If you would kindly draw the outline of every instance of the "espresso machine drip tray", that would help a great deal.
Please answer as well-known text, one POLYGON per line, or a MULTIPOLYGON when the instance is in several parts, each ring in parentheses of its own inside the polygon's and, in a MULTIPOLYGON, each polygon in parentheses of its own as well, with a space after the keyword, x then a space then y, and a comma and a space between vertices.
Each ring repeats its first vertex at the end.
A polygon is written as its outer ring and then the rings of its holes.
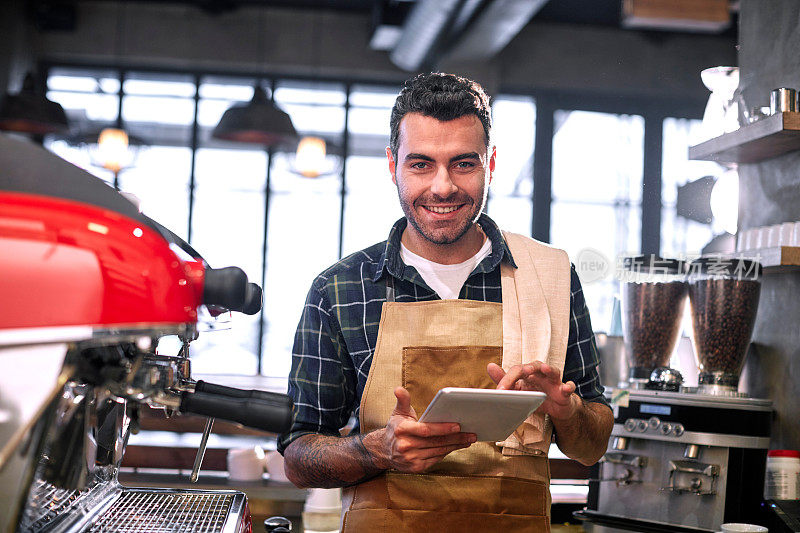
POLYGON ((150 533, 171 533, 177 530, 189 533, 222 533, 231 510, 235 495, 226 493, 162 492, 130 490, 124 492, 91 526, 85 529, 85 533, 103 533, 107 532, 130 533, 146 531, 150 533))
POLYGON ((52 494, 42 488, 39 501, 47 512, 33 518, 29 511, 17 531, 34 533, 55 531, 65 533, 245 533, 248 514, 245 495, 241 492, 167 489, 148 489, 126 488, 112 482, 103 487, 96 487, 89 493, 52 494))

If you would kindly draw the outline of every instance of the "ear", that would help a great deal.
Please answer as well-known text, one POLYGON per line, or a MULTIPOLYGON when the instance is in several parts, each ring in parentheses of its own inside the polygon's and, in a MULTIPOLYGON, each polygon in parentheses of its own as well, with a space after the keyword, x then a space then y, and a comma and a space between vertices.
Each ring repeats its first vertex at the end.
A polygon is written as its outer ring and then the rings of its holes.
POLYGON ((396 163, 392 153, 390 147, 386 147, 385 149, 388 162, 389 169, 393 183, 396 185, 396 163))
POLYGON ((491 183, 496 162, 496 147, 492 145, 491 151, 491 155, 489 161, 489 184, 491 183))

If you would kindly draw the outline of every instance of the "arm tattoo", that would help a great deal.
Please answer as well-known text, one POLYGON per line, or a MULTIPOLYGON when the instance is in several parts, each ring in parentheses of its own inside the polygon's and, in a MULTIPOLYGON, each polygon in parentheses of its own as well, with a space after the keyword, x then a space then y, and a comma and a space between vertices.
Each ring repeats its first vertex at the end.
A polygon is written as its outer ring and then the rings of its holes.
POLYGON ((292 480, 297 486, 326 488, 345 487, 359 483, 379 474, 385 470, 377 466, 374 459, 364 444, 362 434, 352 436, 342 437, 319 435, 304 435, 289 445, 285 452, 288 468, 292 473, 292 480))

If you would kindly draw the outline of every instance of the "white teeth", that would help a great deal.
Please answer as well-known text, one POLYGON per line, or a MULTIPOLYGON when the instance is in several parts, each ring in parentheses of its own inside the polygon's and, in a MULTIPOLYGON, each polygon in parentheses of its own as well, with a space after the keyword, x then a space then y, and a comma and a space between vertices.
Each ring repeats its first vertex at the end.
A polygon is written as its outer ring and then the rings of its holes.
POLYGON ((433 212, 441 214, 449 213, 459 208, 457 206, 449 207, 426 206, 426 210, 427 209, 433 212))

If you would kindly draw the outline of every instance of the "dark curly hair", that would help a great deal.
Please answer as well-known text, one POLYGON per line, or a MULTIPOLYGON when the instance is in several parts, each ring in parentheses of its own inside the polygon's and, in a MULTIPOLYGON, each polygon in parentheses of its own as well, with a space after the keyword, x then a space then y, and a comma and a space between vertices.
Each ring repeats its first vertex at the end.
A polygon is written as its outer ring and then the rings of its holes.
POLYGON ((488 150, 492 122, 489 98, 480 84, 467 78, 445 73, 429 73, 415 76, 404 83, 391 111, 390 124, 390 150, 396 160, 399 142, 399 125, 403 117, 408 113, 417 113, 443 121, 453 120, 471 114, 477 116, 483 126, 485 143, 488 150))

